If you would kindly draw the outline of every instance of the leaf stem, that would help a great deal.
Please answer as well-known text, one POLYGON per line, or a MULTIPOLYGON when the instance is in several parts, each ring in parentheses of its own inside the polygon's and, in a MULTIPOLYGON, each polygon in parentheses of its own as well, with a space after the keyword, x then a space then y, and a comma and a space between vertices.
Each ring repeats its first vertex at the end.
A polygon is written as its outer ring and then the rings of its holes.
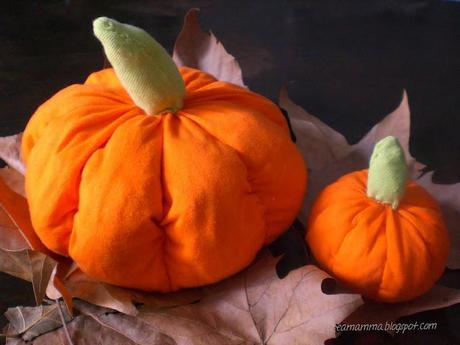
POLYGON ((63 314, 61 306, 59 299, 54 302, 57 304, 58 310, 61 320, 63 326, 63 330, 67 341, 68 345, 74 345, 74 344, 71 339, 67 326, 67 322, 63 314))

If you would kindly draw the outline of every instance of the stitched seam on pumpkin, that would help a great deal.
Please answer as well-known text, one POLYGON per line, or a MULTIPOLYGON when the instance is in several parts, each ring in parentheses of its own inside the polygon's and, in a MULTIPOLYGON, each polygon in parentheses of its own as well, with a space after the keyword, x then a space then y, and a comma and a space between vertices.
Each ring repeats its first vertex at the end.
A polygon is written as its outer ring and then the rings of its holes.
MULTIPOLYGON (((88 162, 93 156, 97 152, 104 150, 107 145, 112 138, 115 132, 122 126, 134 118, 135 117, 140 115, 137 114, 135 115, 131 115, 128 117, 124 115, 117 118, 116 120, 121 122, 116 126, 115 125, 111 132, 103 142, 87 156, 85 160, 81 163, 81 167, 78 176, 77 191, 78 199, 76 203, 75 211, 72 216, 72 226, 70 232, 69 240, 69 244, 70 244, 73 236, 74 236, 75 218, 78 213, 79 213, 80 209, 80 204, 81 200, 80 193, 83 172, 85 169, 88 162), (121 118, 125 118, 123 122, 119 119, 121 118)), ((70 245, 68 247, 69 252, 69 256, 73 259, 70 255, 70 245)), ((109 252, 113 252, 112 248, 109 252)), ((94 234, 93 239, 94 241, 94 234)))
MULTIPOLYGON (((411 224, 417 234, 419 238, 424 244, 430 258, 430 260, 428 261, 432 262, 434 261, 433 258, 434 257, 430 250, 431 247, 427 242, 423 236, 420 232, 418 228, 409 217, 402 212, 400 213, 399 213, 401 217, 405 219, 407 222, 411 224)), ((434 227, 438 230, 439 230, 438 227, 431 224, 434 227)))
MULTIPOLYGON (((367 209, 363 209, 359 211, 354 215, 352 220, 353 228, 349 230, 345 236, 343 238, 339 247, 336 252, 332 255, 333 260, 331 260, 332 263, 330 273, 334 275, 336 274, 335 266, 338 261, 338 256, 341 251, 345 241, 344 241, 351 232, 355 230, 358 225, 359 227, 359 221, 355 220, 367 209)), ((376 286, 376 293, 380 288, 380 284, 376 286)), ((385 261, 385 266, 386 264, 386 259, 385 261)))
MULTIPOLYGON (((388 243, 390 242, 388 239, 387 222, 387 213, 389 209, 390 206, 386 205, 385 208, 385 214, 383 219, 384 221, 385 232, 385 236, 386 246, 385 244, 386 249, 385 254, 384 265, 380 279, 377 288, 374 293, 376 295, 380 293, 383 289, 384 278, 388 267, 388 250, 389 252, 388 243)), ((390 212, 393 212, 392 208, 391 210, 390 208, 390 212)))
POLYGON ((245 168, 247 177, 246 181, 250 189, 250 194, 254 195, 258 203, 263 210, 263 220, 265 233, 264 238, 264 246, 268 238, 267 212, 267 206, 263 203, 261 198, 257 192, 252 188, 250 176, 248 167, 243 158, 242 154, 236 150, 236 149, 225 143, 220 139, 208 131, 191 117, 196 116, 196 115, 181 111, 189 116, 183 116, 192 122, 195 125, 201 129, 204 133, 212 138, 217 142, 228 148, 237 155, 238 158, 242 163, 245 168))
MULTIPOLYGON (((334 258, 332 267, 332 272, 335 272, 335 262, 337 262, 337 258, 343 247, 345 240, 351 232, 353 232, 359 224, 357 220, 356 219, 361 216, 361 214, 365 211, 363 210, 359 210, 353 217, 352 221, 353 226, 345 235, 340 242, 340 246, 339 247, 332 256, 334 258)), ((326 212, 326 207, 325 209, 320 212, 326 212)))
POLYGON ((169 267, 167 263, 166 256, 166 251, 167 243, 169 240, 168 236, 166 235, 166 231, 162 231, 164 232, 164 239, 162 245, 162 257, 165 273, 167 280, 168 286, 168 290, 171 291, 172 291, 172 285, 171 276, 169 271, 169 267))
MULTIPOLYGON (((165 138, 164 129, 164 121, 161 122, 162 130, 162 146, 160 151, 161 155, 160 162, 161 160, 160 178, 162 189, 161 187, 162 197, 162 206, 163 210, 162 211, 161 222, 158 223, 161 225, 165 217, 165 214, 169 212, 171 206, 165 207, 166 202, 165 201, 165 192, 164 171, 164 136, 165 138)), ((157 226, 161 229, 163 233, 162 254, 162 259, 166 277, 168 284, 168 290, 171 291, 172 289, 172 282, 168 264, 166 258, 166 251, 167 243, 169 239, 166 229, 166 225, 161 226, 159 225, 157 226)))
MULTIPOLYGON (((234 148, 229 145, 225 143, 220 139, 214 135, 208 132, 206 129, 193 119, 188 116, 183 116, 191 121, 194 125, 198 126, 204 133, 214 139, 215 141, 228 148, 237 155, 238 158, 242 163, 245 169, 247 178, 246 181, 250 189, 249 193, 255 196, 258 202, 263 210, 265 234, 265 241, 267 238, 267 227, 266 220, 267 208, 262 201, 260 196, 258 194, 252 187, 250 182, 251 180, 248 167, 243 158, 242 159, 243 155, 234 148)), ((187 113, 188 115, 195 116, 195 115, 187 113)))
MULTIPOLYGON (((75 235, 75 218, 80 211, 81 193, 81 186, 83 171, 85 170, 87 162, 92 158, 95 153, 100 151, 104 149, 118 127, 114 127, 113 131, 107 137, 100 145, 96 148, 81 162, 80 167, 78 174, 78 180, 76 183, 77 189, 76 187, 77 193, 77 199, 75 203, 75 208, 69 211, 68 213, 73 213, 71 216, 72 220, 71 221, 71 228, 69 231, 69 238, 67 248, 70 258, 70 243, 72 242, 72 238, 77 235, 75 235)), ((126 122, 125 120, 122 124, 126 122)))

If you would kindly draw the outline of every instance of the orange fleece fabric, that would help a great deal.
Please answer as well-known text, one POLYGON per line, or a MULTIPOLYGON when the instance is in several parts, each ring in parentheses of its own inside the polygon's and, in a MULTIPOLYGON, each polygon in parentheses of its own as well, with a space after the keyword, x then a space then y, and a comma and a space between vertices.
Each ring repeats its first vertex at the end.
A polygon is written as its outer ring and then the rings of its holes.
POLYGON ((421 295, 430 289, 443 272, 447 261, 449 250, 449 238, 443 222, 441 212, 435 200, 421 187, 412 181, 407 184, 405 193, 396 211, 391 205, 381 203, 367 196, 366 189, 369 170, 362 170, 345 175, 324 189, 317 198, 310 213, 306 239, 315 257, 324 268, 351 288, 370 298, 387 302, 406 301, 421 295))
POLYGON ((290 138, 287 124, 277 106, 264 97, 232 84, 216 80, 206 73, 189 68, 180 68, 186 87, 186 95, 183 108, 178 112, 149 116, 136 106, 121 85, 112 69, 107 69, 91 74, 83 85, 72 85, 62 90, 38 108, 30 120, 23 135, 22 153, 26 166, 26 189, 33 227, 43 243, 54 252, 71 258, 89 275, 102 281, 126 287, 166 292, 216 282, 246 267, 262 246, 272 241, 290 225, 299 209, 305 192, 307 175, 304 161, 290 138))

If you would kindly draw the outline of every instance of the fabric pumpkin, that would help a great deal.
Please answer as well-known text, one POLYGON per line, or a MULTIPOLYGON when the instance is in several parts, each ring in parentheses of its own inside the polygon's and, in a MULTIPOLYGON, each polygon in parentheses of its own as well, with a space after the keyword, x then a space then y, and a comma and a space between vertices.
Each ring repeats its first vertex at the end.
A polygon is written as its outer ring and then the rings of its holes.
POLYGON ((409 300, 427 292, 443 272, 447 261, 449 249, 449 240, 438 205, 428 193, 414 182, 407 180, 407 169, 403 151, 395 137, 388 137, 377 143, 372 156, 369 170, 356 171, 344 176, 324 189, 315 201, 309 218, 306 239, 314 256, 323 267, 346 285, 368 297, 379 301, 394 302, 409 300))
POLYGON ((99 18, 94 23, 95 34, 99 38, 114 69, 107 69, 91 74, 84 84, 68 86, 39 107, 31 118, 23 135, 22 153, 26 166, 26 190, 33 225, 37 234, 47 247, 58 254, 71 257, 88 275, 105 282, 127 287, 164 292, 211 283, 227 277, 248 265, 262 246, 271 242, 289 226, 300 208, 306 185, 306 169, 301 156, 291 141, 287 124, 277 106, 267 99, 236 85, 219 81, 204 72, 189 68, 177 69, 163 48, 142 30, 107 18, 99 18))

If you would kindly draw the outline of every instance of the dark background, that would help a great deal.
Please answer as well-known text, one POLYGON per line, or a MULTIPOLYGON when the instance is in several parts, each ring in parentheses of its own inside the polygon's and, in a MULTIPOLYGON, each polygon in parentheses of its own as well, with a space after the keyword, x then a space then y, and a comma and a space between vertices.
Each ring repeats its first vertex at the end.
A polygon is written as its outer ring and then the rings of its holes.
MULTIPOLYGON (((434 181, 445 183, 460 182, 460 4, 452 1, 340 0, 308 0, 276 1, 270 0, 196 1, 174 0, 141 1, 117 0, 106 1, 86 0, 35 1, 1 0, 0 8, 0 135, 14 134, 22 130, 36 107, 58 90, 72 83, 82 82, 89 73, 102 67, 104 58, 101 47, 92 34, 91 23, 96 16, 104 15, 142 27, 155 36, 157 40, 171 51, 187 10, 192 7, 202 8, 201 21, 204 28, 211 29, 241 64, 246 84, 252 89, 276 100, 281 84, 288 83, 291 97, 308 111, 345 135, 354 144, 375 124, 399 104, 403 88, 408 92, 412 121, 410 153, 435 172, 434 181)), ((460 309, 458 305, 446 309, 419 314, 408 320, 425 320, 438 323, 438 331, 398 335, 392 338, 383 334, 345 334, 337 344, 460 344, 460 309)), ((10 306, 33 303, 33 294, 30 287, 4 275, 0 275, 0 313, 10 306)), ((449 271, 445 283, 460 288, 460 272, 449 271)))

